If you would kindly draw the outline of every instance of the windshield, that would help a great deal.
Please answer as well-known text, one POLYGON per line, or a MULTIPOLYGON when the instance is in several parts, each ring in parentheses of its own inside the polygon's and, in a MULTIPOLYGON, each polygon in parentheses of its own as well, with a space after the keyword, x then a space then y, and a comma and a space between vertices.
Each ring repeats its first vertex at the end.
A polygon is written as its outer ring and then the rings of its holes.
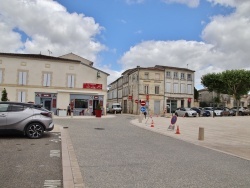
POLYGON ((113 108, 121 108, 121 105, 113 105, 113 108))

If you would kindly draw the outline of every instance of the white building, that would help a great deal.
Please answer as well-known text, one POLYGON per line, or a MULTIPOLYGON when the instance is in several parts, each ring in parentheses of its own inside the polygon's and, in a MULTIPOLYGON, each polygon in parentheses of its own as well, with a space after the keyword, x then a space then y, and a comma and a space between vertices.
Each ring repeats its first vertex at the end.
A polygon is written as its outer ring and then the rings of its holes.
POLYGON ((8 94, 8 99, 11 101, 28 102, 33 102, 37 104, 41 104, 46 108, 56 113, 58 109, 66 109, 69 103, 74 110, 74 115, 78 115, 83 110, 91 114, 98 104, 105 107, 107 99, 107 77, 109 74, 97 69, 93 67, 93 62, 71 53, 60 57, 55 57, 36 54, 24 54, 4 53, 0 53, 0 88, 1 92, 5 88, 8 94))

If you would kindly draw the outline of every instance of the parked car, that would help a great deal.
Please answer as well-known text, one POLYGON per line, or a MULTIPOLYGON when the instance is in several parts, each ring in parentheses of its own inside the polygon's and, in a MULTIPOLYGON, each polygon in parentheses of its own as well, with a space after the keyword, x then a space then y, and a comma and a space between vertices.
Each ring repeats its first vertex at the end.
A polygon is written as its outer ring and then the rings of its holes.
MULTIPOLYGON (((229 112, 229 116, 235 116, 236 114, 237 113, 233 110, 227 107, 222 108, 224 109, 222 110, 227 111, 229 112)), ((225 112, 224 111, 224 113, 225 113, 225 112)))
POLYGON ((201 110, 200 109, 196 107, 193 107, 190 109, 196 111, 199 116, 201 115, 201 110))
POLYGON ((209 111, 211 115, 218 116, 223 116, 221 115, 223 110, 214 108, 212 107, 204 107, 204 111, 205 110, 209 111))
POLYGON ((210 111, 202 109, 201 110, 200 116, 207 117, 211 116, 211 115, 210 111))
POLYGON ((213 109, 218 110, 222 111, 221 112, 221 115, 219 116, 230 116, 230 111, 228 109, 224 108, 217 107, 213 109))
POLYGON ((190 108, 177 108, 175 112, 176 117, 177 116, 190 117, 196 117, 197 116, 197 112, 193 110, 190 108))
POLYGON ((23 134, 30 138, 35 139, 43 137, 44 131, 49 131, 53 130, 54 126, 53 120, 51 112, 41 107, 41 105, 37 105, 29 103, 13 102, 0 102, 0 131, 7 131, 5 130, 18 131, 23 132, 23 134))
MULTIPOLYGON (((246 115, 250 115, 250 110, 248 108, 244 107, 239 107, 239 114, 237 114, 241 116, 246 115)), ((233 107, 232 110, 236 111, 234 112, 237 113, 237 107, 233 107)))

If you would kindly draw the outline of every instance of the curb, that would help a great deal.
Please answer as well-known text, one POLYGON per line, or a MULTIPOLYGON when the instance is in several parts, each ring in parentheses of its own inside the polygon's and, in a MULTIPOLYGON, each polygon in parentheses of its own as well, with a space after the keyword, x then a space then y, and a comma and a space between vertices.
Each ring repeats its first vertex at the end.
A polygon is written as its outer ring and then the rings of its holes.
POLYGON ((66 188, 83 188, 85 187, 80 169, 76 156, 71 140, 67 127, 64 127, 60 126, 61 136, 62 157, 63 180, 63 187, 66 188))

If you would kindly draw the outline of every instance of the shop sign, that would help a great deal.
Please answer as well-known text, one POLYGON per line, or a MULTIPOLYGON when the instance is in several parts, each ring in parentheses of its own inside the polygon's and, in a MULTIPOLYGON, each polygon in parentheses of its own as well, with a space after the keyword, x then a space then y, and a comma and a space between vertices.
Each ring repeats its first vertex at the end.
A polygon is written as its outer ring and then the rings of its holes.
POLYGON ((99 96, 94 96, 94 99, 97 100, 99 99, 99 96))
POLYGON ((191 102, 191 98, 188 98, 188 102, 190 103, 191 102))
POLYGON ((41 97, 51 97, 51 94, 41 94, 41 97))
POLYGON ((88 89, 97 89, 102 90, 102 84, 88 83, 83 83, 83 88, 88 89))

